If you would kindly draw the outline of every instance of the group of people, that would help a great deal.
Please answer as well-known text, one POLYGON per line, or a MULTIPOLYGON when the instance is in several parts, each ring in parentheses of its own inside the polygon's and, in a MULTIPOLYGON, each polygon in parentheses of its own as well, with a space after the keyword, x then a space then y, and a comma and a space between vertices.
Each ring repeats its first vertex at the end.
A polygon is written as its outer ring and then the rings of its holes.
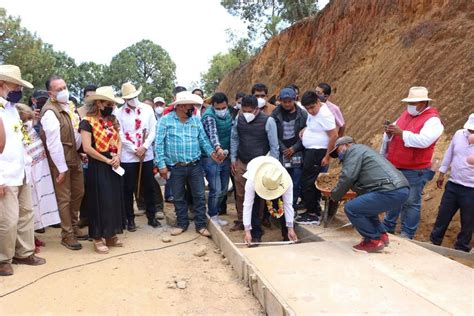
MULTIPOLYGON (((23 79, 18 66, 0 65, 0 275, 13 275, 11 263, 37 265, 46 263, 34 253, 41 242, 35 239, 34 232, 59 223, 61 230, 61 244, 72 250, 82 249, 81 240, 91 239, 96 252, 106 254, 113 247, 123 247, 122 230, 136 231, 134 202, 144 209, 150 226, 160 228, 164 200, 174 203, 177 222, 171 233, 174 237, 187 230, 191 218, 198 234, 209 237, 207 214, 217 226, 229 225, 220 215, 226 214, 229 180, 233 185, 237 216, 230 230, 243 232, 248 246, 261 240, 264 226, 268 226, 270 216, 279 219, 283 240, 298 241, 293 224, 319 224, 321 192, 314 186, 319 174, 328 170, 331 158, 338 158, 342 164, 341 176, 331 195, 332 200, 339 201, 350 188, 359 195, 345 204, 344 209, 349 220, 362 236, 364 241, 353 247, 355 251, 380 252, 389 242, 387 233, 394 233, 399 216, 402 237, 413 238, 419 222, 423 187, 435 174, 431 163, 435 145, 444 129, 437 110, 430 106, 427 88, 412 87, 406 100, 407 108, 394 123, 387 122, 380 154, 344 135, 345 123, 340 107, 330 102, 331 86, 323 82, 300 96, 298 87, 292 84, 282 88, 277 96, 269 98, 267 85, 254 84, 249 94, 238 92, 232 105, 225 93, 217 92, 206 100, 201 89, 190 91, 178 85, 173 91, 173 102, 167 106, 163 97, 140 101, 141 89, 128 82, 123 84, 119 98, 111 86, 84 88, 84 106, 78 107, 72 101, 64 79, 55 75, 48 77, 45 90, 34 91, 28 106, 20 103, 24 89, 34 87, 23 79), (386 211, 385 220, 380 223, 378 215, 386 211), (208 184, 207 206, 204 178, 208 184), (299 216, 295 208, 306 209, 299 216), (164 196, 159 184, 165 183, 164 196), (88 225, 88 234, 80 229, 88 225)), ((471 114, 464 128, 456 133, 441 165, 438 186, 442 186, 446 172, 452 168, 430 240, 439 245, 453 216, 460 208, 462 228, 454 248, 469 252, 474 218, 474 114, 471 114)))

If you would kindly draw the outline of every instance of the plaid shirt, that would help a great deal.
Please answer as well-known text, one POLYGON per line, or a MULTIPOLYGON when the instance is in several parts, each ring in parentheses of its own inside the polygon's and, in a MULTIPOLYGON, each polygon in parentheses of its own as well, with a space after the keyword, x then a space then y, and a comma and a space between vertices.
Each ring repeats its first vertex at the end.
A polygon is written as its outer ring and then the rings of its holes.
POLYGON ((203 126, 208 136, 213 147, 215 148, 221 145, 219 141, 219 137, 217 133, 217 128, 215 119, 211 116, 209 115, 202 119, 203 126))
POLYGON ((201 157, 201 149, 210 156, 214 151, 210 144, 201 122, 199 118, 195 116, 190 117, 185 123, 181 122, 174 111, 161 118, 157 126, 155 142, 155 163, 160 169, 166 166, 173 166, 179 163, 188 163, 197 160, 201 157))

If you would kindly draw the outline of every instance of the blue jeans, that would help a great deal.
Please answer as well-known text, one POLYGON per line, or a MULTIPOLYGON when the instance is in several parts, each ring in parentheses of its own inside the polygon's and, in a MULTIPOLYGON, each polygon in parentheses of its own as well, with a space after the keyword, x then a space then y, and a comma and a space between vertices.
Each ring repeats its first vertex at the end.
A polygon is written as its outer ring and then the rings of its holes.
POLYGON ((205 173, 206 178, 208 182, 209 193, 208 198, 208 213, 210 217, 218 215, 222 202, 227 193, 228 186, 230 175, 230 159, 228 158, 219 164, 210 158, 202 158, 201 163, 202 167, 205 173))
POLYGON ((286 169, 290 175, 293 183, 293 205, 295 206, 300 195, 301 190, 301 186, 300 182, 303 170, 303 169, 304 168, 301 167, 297 168, 288 168, 286 169))
POLYGON ((401 236, 407 238, 412 239, 416 232, 420 220, 421 200, 421 195, 424 187, 427 182, 433 179, 435 173, 430 169, 410 170, 404 169, 400 169, 408 181, 410 186, 410 194, 407 201, 400 206, 392 205, 385 215, 383 224, 385 229, 390 233, 394 233, 399 215, 401 219, 401 236))
POLYGON ((171 171, 170 184, 174 198, 174 203, 177 220, 177 226, 186 230, 189 224, 188 213, 188 203, 185 196, 185 191, 186 183, 191 191, 195 215, 194 221, 196 230, 198 231, 207 227, 207 222, 205 214, 206 210, 205 203, 205 191, 204 174, 200 163, 198 162, 192 165, 183 167, 177 166, 167 168, 171 171))
POLYGON ((361 195, 346 203, 344 209, 348 218, 352 224, 362 236, 365 240, 380 240, 380 234, 386 231, 379 219, 378 214, 383 213, 387 205, 391 205, 395 207, 401 207, 409 197, 410 188, 406 187, 394 190, 381 192, 381 191, 372 192, 361 195))
POLYGON ((166 181, 165 188, 165 200, 169 200, 172 196, 173 198, 172 189, 171 191, 171 186, 168 181, 167 183, 166 181))

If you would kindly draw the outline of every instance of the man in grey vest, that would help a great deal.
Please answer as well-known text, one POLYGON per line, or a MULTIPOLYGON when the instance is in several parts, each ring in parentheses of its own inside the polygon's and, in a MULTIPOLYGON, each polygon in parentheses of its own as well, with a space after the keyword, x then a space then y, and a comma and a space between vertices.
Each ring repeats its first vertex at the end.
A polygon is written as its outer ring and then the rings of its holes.
POLYGON ((258 108, 258 102, 256 97, 252 95, 247 95, 242 100, 241 109, 232 128, 231 137, 231 171, 235 178, 236 202, 236 206, 238 218, 231 230, 231 231, 244 230, 242 219, 246 179, 242 176, 246 171, 248 162, 257 157, 264 156, 270 151, 270 156, 279 159, 279 149, 277 132, 277 128, 274 119, 268 116, 258 108))

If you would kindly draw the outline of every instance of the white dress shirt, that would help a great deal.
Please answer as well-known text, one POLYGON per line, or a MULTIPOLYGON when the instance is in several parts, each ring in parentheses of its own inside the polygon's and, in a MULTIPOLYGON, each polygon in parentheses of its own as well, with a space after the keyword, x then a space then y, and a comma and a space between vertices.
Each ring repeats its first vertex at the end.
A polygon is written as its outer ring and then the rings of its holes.
POLYGON ((25 176, 25 169, 26 163, 25 159, 27 156, 26 149, 23 143, 23 135, 21 129, 22 123, 15 105, 0 97, 0 117, 2 118, 6 135, 6 142, 4 150, 2 154, 0 154, 0 185, 11 186, 21 186, 24 184, 25 176))
MULTIPOLYGON (((272 157, 261 156, 253 159, 249 162, 247 166, 247 170, 243 177, 247 179, 245 186, 245 192, 243 206, 243 223, 245 230, 252 230, 251 224, 252 210, 254 202, 255 196, 254 180, 255 174, 258 168, 262 162, 262 160, 267 160, 272 157)), ((284 214, 286 222, 286 227, 293 227, 294 216, 293 199, 293 184, 290 180, 290 184, 286 191, 282 195, 284 214)), ((282 169, 286 171, 279 161, 275 159, 275 160, 282 169)))
POLYGON ((116 116, 120 124, 120 135, 122 143, 121 162, 126 163, 133 163, 141 161, 135 153, 139 146, 137 146, 140 141, 147 150, 145 154, 144 161, 149 161, 154 159, 154 153, 152 144, 155 138, 156 128, 156 118, 153 109, 148 105, 140 102, 136 108, 132 108, 127 104, 116 110, 116 116), (148 135, 145 141, 139 139, 136 134, 143 135, 143 130, 146 129, 148 135), (139 129, 135 129, 136 119, 141 119, 141 125, 139 129), (126 138, 127 132, 132 141, 126 138), (136 112, 140 108, 140 115, 136 112))
MULTIPOLYGON (((54 164, 60 173, 66 172, 68 169, 65 158, 63 146, 61 142, 60 123, 53 111, 49 110, 44 113, 41 119, 41 124, 46 136, 46 143, 48 151, 54 164)), ((77 151, 80 147, 82 142, 78 129, 80 119, 78 114, 74 110, 74 106, 72 102, 67 105, 60 105, 70 116, 74 131, 74 135, 77 151)))
MULTIPOLYGON (((422 149, 427 148, 437 141, 444 131, 444 127, 439 117, 432 117, 425 122, 422 128, 418 134, 408 131, 403 131, 402 137, 405 147, 420 148, 422 149)), ((392 137, 390 137, 384 132, 383 138, 383 142, 380 150, 380 154, 386 156, 388 143, 391 141, 392 137)), ((397 124, 396 120, 393 124, 397 124)), ((425 109, 426 111, 429 107, 425 109)))

